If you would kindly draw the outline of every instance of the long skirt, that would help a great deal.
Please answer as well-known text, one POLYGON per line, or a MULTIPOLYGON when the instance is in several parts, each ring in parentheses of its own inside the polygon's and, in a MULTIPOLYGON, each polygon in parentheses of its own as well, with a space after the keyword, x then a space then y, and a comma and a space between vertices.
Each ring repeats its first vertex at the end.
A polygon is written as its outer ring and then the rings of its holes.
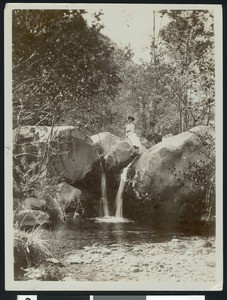
POLYGON ((130 132, 132 133, 128 133, 127 136, 128 137, 130 142, 132 145, 133 146, 135 146, 140 147, 141 145, 139 138, 134 132, 130 132))

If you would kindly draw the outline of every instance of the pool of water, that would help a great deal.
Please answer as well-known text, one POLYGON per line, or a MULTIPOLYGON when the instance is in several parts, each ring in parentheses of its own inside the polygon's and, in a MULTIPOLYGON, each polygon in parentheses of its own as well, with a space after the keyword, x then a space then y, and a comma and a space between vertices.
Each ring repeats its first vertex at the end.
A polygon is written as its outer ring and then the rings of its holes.
POLYGON ((80 222, 76 222, 73 220, 69 220, 64 224, 56 225, 52 230, 53 237, 63 244, 67 244, 67 248, 76 249, 81 249, 85 246, 92 246, 95 244, 110 246, 115 244, 119 244, 128 247, 145 243, 153 243, 169 241, 174 237, 179 238, 187 238, 195 235, 206 236, 210 234, 209 232, 199 231, 182 232, 179 230, 166 230, 166 228, 159 228, 153 229, 148 226, 139 224, 125 219, 117 220, 111 217, 108 219, 87 219, 80 222))

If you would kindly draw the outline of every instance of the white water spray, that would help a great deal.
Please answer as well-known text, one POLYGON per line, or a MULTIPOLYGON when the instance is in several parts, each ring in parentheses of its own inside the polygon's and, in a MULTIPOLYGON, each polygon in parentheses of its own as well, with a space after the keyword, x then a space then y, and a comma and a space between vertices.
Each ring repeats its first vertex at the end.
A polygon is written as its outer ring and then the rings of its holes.
POLYGON ((104 171, 102 167, 101 169, 102 169, 101 186, 101 193, 102 199, 101 197, 102 204, 101 202, 103 209, 104 213, 104 217, 108 217, 109 216, 109 212, 107 196, 106 183, 106 176, 104 171))
POLYGON ((121 174, 120 182, 117 194, 115 201, 116 205, 116 212, 115 217, 118 218, 123 218, 123 194, 126 178, 127 180, 127 174, 128 168, 129 168, 131 164, 128 165, 128 166, 124 168, 121 174))

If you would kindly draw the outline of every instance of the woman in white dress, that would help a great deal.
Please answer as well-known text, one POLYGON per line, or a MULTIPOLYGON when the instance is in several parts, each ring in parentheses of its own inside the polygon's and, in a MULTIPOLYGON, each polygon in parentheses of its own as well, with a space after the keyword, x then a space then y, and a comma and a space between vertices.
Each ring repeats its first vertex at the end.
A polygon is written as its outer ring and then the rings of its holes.
POLYGON ((134 124, 135 118, 130 116, 128 118, 128 122, 126 126, 126 136, 129 140, 131 144, 135 149, 139 149, 141 145, 140 141, 138 137, 134 131, 135 127, 134 124))

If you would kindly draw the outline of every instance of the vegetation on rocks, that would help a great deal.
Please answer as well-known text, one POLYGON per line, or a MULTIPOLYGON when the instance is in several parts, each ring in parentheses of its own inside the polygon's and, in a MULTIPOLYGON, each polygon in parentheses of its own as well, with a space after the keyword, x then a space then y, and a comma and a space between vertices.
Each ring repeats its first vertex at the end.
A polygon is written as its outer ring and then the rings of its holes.
MULTIPOLYGON (((140 133, 152 143, 161 141, 161 137, 169 133, 177 134, 199 125, 214 125, 214 40, 213 17, 210 11, 202 10, 187 10, 155 11, 156 18, 169 20, 158 31, 158 36, 151 41, 151 62, 141 61, 141 64, 133 63, 133 51, 128 47, 121 49, 107 37, 102 34, 102 12, 97 12, 92 26, 88 26, 86 19, 86 10, 14 10, 13 15, 13 101, 14 127, 47 125, 51 128, 57 125, 70 125, 88 135, 108 131, 123 138, 125 118, 130 113, 136 117, 136 126, 140 133)), ((14 179, 19 189, 20 197, 24 198, 33 195, 35 190, 47 192, 52 185, 62 181, 62 174, 53 173, 53 157, 59 154, 56 149, 68 152, 66 147, 60 147, 56 135, 51 131, 46 143, 39 143, 39 137, 35 142, 37 147, 19 139, 16 132, 14 151, 14 179)))
MULTIPOLYGON (((215 190, 216 186, 215 181, 215 143, 214 138, 212 134, 202 135, 197 132, 196 135, 200 141, 203 146, 204 146, 200 153, 201 156, 195 161, 189 162, 184 171, 177 171, 174 167, 172 170, 173 174, 180 185, 186 186, 188 193, 195 197, 196 192, 202 191, 200 195, 195 204, 195 207, 199 202, 199 206, 203 206, 201 209, 207 223, 215 214, 215 190), (187 187, 187 182, 189 181, 193 183, 193 188, 194 192, 190 191, 190 188, 187 187)), ((193 205, 192 203, 188 202, 184 205, 193 205)))
MULTIPOLYGON (((42 200, 45 205, 41 206, 43 216, 47 215, 53 223, 66 223, 69 214, 75 222, 85 216, 96 217, 102 198, 100 185, 102 172, 106 172, 108 189, 106 193, 110 200, 110 212, 114 211, 116 191, 122 169, 133 161, 128 173, 125 194, 127 198, 123 205, 126 212, 125 216, 133 219, 137 213, 143 214, 142 207, 149 216, 152 209, 155 216, 161 202, 168 202, 166 213, 170 211, 168 204, 174 210, 181 201, 182 216, 191 204, 192 208, 203 206, 198 215, 205 214, 208 221, 215 213, 215 141, 212 135, 203 136, 198 132, 190 132, 191 128, 207 128, 211 133, 215 128, 215 86, 214 33, 213 14, 208 10, 162 10, 154 12, 154 29, 156 19, 165 19, 165 24, 157 30, 150 43, 151 60, 138 63, 133 62, 133 52, 130 46, 121 48, 109 38, 103 34, 102 11, 94 13, 94 20, 91 26, 86 22, 86 10, 21 10, 15 9, 13 13, 12 47, 13 51, 13 120, 14 136, 13 165, 15 214, 26 214, 25 199, 29 197, 33 202, 42 200), (136 129, 141 140, 147 146, 136 149, 125 139, 125 120, 130 114, 136 119, 136 129), (177 140, 176 135, 189 136, 189 143, 170 143, 177 140), (62 185, 68 185, 66 196, 62 191, 62 185), (166 136, 161 145, 162 136, 166 136)), ((15 216, 14 233, 14 254, 16 268, 33 267, 39 262, 51 257, 50 246, 51 239, 45 229, 37 223, 28 230, 15 216)), ((64 275, 54 261, 49 273, 38 274, 45 280, 62 280, 64 275)), ((73 279, 87 279, 85 267, 85 275, 72 274, 73 279)), ((134 273, 140 273, 140 265, 130 265, 134 273)), ((28 208, 35 211, 34 215, 40 214, 35 204, 28 208)), ((146 255, 152 253, 153 246, 147 245, 146 255)), ((115 281, 111 268, 108 279, 115 281)), ((144 265, 147 270, 146 276, 150 277, 150 269, 144 265)), ((99 273, 94 279, 104 279, 99 273)))

